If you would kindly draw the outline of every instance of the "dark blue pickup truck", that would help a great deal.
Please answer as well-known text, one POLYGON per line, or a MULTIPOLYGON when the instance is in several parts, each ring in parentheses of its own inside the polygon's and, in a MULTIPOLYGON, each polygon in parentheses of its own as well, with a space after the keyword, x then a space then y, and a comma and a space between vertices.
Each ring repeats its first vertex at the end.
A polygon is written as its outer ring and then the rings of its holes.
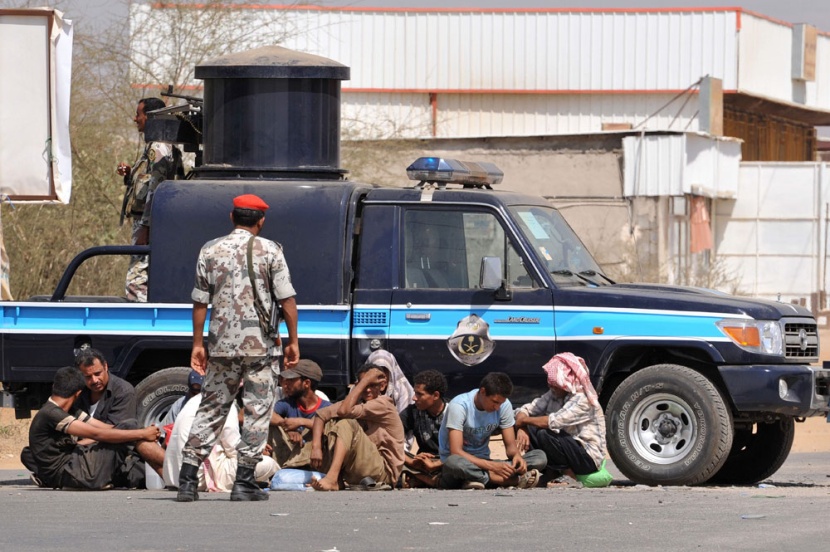
POLYGON ((810 365, 820 356, 816 322, 810 312, 798 306, 727 295, 713 291, 652 284, 616 284, 605 275, 561 215, 542 198, 495 190, 502 175, 492 165, 422 157, 408 168, 412 186, 392 189, 345 180, 330 140, 304 138, 312 145, 300 152, 288 138, 284 157, 262 141, 240 146, 239 136, 258 132, 269 117, 285 118, 267 131, 290 133, 327 112, 321 133, 332 134, 340 81, 348 75, 347 67, 273 47, 260 54, 197 67, 197 77, 205 78, 204 165, 193 180, 163 182, 153 202, 150 246, 100 248, 84 253, 70 268, 53 296, 39 300, 0 304, 1 375, 5 394, 23 412, 45 401, 55 369, 72 362, 74 350, 88 343, 106 353, 112 371, 136 384, 144 421, 157 420, 186 387, 191 336, 190 298, 197 252, 204 241, 229 232, 228 212, 232 197, 246 192, 261 195, 270 206, 263 235, 283 244, 297 293, 301 354, 324 367, 323 388, 335 396, 343 394, 355 368, 379 347, 394 353, 408 377, 427 368, 446 373, 453 394, 474 388, 488 371, 506 371, 515 383, 514 405, 546 390, 542 366, 553 354, 569 351, 586 359, 606 413, 610 456, 621 471, 632 480, 647 484, 751 483, 768 477, 781 466, 791 449, 796 419, 828 412, 830 371, 810 365), (149 303, 127 303, 117 298, 75 298, 63 296, 73 270, 87 255, 150 252, 149 303), (301 94, 314 96, 274 115, 275 105, 290 104, 301 94), (326 162, 301 160, 328 150, 326 162), (255 95, 244 82, 248 73, 257 81, 255 95), (253 130, 230 125, 230 121, 248 120, 253 130), (303 83, 286 86, 295 76, 303 83))

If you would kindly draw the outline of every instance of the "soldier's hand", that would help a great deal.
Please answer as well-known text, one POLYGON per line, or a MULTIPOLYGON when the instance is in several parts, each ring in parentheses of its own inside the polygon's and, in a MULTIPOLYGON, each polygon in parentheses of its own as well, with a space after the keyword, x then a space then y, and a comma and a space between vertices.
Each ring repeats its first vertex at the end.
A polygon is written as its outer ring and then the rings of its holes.
POLYGON ((118 175, 123 176, 127 176, 129 175, 131 171, 131 167, 125 163, 122 162, 117 165, 117 167, 116 171, 118 175))
POLYGON ((204 377, 206 368, 206 354, 204 346, 194 346, 192 350, 191 357, 191 368, 204 377))
POLYGON ((283 350, 284 358, 284 365, 286 369, 292 368, 298 364, 300 358, 299 353, 299 349, 298 344, 290 343, 285 345, 283 350))

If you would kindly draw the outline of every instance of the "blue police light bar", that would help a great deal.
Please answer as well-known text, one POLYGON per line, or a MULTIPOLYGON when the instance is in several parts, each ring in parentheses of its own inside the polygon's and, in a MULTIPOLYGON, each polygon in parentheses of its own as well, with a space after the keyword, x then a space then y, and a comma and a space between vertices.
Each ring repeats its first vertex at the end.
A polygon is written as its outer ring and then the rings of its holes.
POLYGON ((489 186, 499 184, 503 179, 504 174, 495 164, 487 162, 468 162, 452 159, 447 159, 435 157, 420 157, 406 169, 409 179, 424 182, 436 183, 442 185, 450 183, 479 186, 489 186))

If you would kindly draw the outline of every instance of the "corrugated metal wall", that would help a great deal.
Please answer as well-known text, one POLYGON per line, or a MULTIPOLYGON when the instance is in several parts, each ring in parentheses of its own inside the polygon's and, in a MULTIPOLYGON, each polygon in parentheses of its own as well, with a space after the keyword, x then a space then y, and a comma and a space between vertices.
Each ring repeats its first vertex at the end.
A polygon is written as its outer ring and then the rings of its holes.
POLYGON ((352 68, 351 88, 422 90, 609 91, 632 90, 683 90, 706 73, 724 79, 725 89, 737 88, 737 19, 735 11, 595 12, 532 11, 498 12, 299 10, 289 10, 298 30, 307 29, 287 41, 285 46, 336 59, 352 68))
POLYGON ((692 134, 658 134, 653 135, 628 136, 622 139, 624 164, 623 181, 623 195, 629 197, 702 195, 708 197, 737 197, 740 160, 740 145, 739 141, 718 139, 692 134))
MULTIPOLYGON (((237 50, 277 42, 287 47, 331 58, 351 67, 351 80, 344 83, 344 130, 349 137, 497 136, 597 132, 605 122, 636 125, 651 116, 644 129, 697 130, 698 98, 687 96, 659 111, 677 93, 687 89, 705 75, 721 78, 725 92, 740 90, 777 100, 830 109, 830 36, 818 36, 816 82, 792 80, 792 28, 742 11, 738 8, 583 11, 517 9, 487 11, 294 7, 286 8, 262 4, 233 7, 221 21, 224 26, 251 29, 233 48, 237 50)), ((176 12, 166 4, 135 4, 131 6, 133 42, 144 46, 147 66, 133 69, 133 82, 152 83, 169 59, 169 27, 153 23, 168 12, 172 18, 176 12)), ((760 159, 787 159, 791 157, 761 155, 760 159)), ((802 139, 784 127, 787 138, 802 139)))
POLYGON ((808 107, 827 110, 830 108, 830 39, 828 35, 818 35, 816 45, 816 81, 800 81, 793 79, 792 61, 793 53, 793 31, 791 26, 744 13, 741 19, 738 90, 772 99, 804 105, 808 107))
POLYGON ((826 210, 830 196, 830 174, 823 163, 742 163, 738 201, 716 201, 715 236, 717 258, 722 259, 740 282, 742 291, 751 295, 786 301, 804 301, 808 306, 822 308, 826 305, 812 303, 827 286, 826 210))

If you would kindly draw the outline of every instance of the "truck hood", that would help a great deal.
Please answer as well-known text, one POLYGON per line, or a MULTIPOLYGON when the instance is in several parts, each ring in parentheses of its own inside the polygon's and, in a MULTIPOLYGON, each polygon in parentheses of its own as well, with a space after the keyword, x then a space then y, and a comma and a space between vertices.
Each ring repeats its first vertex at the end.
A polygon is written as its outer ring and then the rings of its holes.
POLYGON ((626 283, 593 287, 560 287, 555 294, 556 306, 582 306, 616 308, 706 312, 741 315, 746 315, 759 320, 776 320, 786 317, 814 317, 809 310, 801 306, 755 298, 740 297, 710 289, 656 284, 630 284, 626 283))

